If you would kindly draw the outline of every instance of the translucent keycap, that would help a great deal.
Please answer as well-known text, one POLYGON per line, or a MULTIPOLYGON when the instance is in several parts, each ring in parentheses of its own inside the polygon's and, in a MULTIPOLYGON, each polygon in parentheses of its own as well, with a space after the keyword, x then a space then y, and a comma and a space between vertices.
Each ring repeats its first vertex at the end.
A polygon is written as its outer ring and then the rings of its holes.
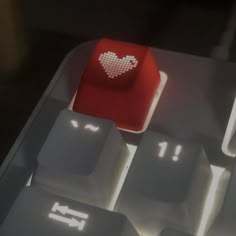
POLYGON ((64 196, 97 206, 108 208, 118 180, 125 164, 128 152, 127 148, 119 132, 112 121, 92 117, 73 112, 68 110, 65 110, 60 113, 43 146, 38 157, 38 163, 33 178, 33 185, 38 185, 51 191, 64 196))
POLYGON ((158 133, 147 131, 144 135, 135 155, 122 189, 115 209, 127 215, 138 230, 140 234, 151 236, 157 235, 166 227, 172 227, 190 234, 196 231, 199 224, 201 215, 212 174, 206 155, 199 145, 187 142, 180 141, 158 133))
POLYGON ((71 200, 31 187, 26 187, 20 194, 11 209, 0 228, 0 236, 16 236, 20 235, 29 236, 50 236, 54 235, 59 236, 103 236, 107 235, 118 236, 138 236, 137 232, 124 215, 112 212, 71 200))

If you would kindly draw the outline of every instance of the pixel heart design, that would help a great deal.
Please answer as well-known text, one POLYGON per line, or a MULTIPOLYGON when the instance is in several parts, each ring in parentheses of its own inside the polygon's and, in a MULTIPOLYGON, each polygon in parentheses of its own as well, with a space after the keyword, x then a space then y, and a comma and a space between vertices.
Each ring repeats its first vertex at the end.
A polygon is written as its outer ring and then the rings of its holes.
POLYGON ((138 63, 138 61, 134 56, 128 55, 122 58, 118 58, 118 57, 116 54, 116 53, 109 51, 106 52, 101 54, 100 55, 98 59, 104 70, 109 78, 114 79, 114 78, 131 70, 136 67, 137 67, 138 63))

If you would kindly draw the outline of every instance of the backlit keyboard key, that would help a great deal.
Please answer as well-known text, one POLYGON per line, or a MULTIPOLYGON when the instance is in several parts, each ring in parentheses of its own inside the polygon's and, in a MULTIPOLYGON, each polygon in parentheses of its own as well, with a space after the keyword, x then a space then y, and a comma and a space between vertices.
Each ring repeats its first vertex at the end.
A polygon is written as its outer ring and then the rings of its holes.
POLYGON ((32 187, 26 187, 17 198, 5 220, 1 226, 0 231, 0 236, 53 236, 51 235, 60 236, 103 236, 107 235, 118 236, 138 236, 138 234, 125 216, 123 215, 87 205, 82 203, 66 199, 32 187))
POLYGON ((160 73, 149 48, 144 46, 106 39, 102 39, 98 43, 81 78, 73 106, 73 110, 85 114, 113 120, 120 129, 136 132, 141 132, 145 130, 148 125, 157 103, 167 79, 166 74, 160 73))
POLYGON ((33 185, 39 185, 51 191, 73 199, 77 199, 83 202, 102 207, 108 207, 117 182, 125 164, 128 154, 128 150, 119 132, 112 121, 92 117, 73 112, 65 109, 58 117, 45 142, 39 154, 37 167, 33 177, 33 185))
POLYGON ((126 214, 141 234, 152 236, 156 235, 162 231, 165 227, 172 227, 191 234, 196 231, 199 224, 201 215, 212 174, 207 158, 203 150, 197 145, 190 143, 178 141, 166 136, 153 132, 147 131, 144 135, 135 155, 122 189, 116 206, 116 210, 126 214))

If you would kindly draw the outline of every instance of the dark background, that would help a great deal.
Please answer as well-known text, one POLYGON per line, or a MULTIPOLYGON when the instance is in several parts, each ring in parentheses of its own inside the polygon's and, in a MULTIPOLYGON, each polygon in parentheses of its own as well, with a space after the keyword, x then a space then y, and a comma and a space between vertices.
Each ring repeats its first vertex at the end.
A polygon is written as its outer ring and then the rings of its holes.
MULTIPOLYGON (((23 67, 19 70, 6 73, 0 73, 0 108, 1 112, 0 121, 0 164, 6 155, 46 87, 66 54, 74 47, 84 41, 106 37, 144 44, 164 49, 207 57, 215 57, 218 46, 222 44, 222 36, 228 26, 232 11, 233 1, 222 1, 218 3, 214 1, 193 1, 135 0, 122 0, 118 1, 106 0, 83 1, 79 0, 19 0, 24 19, 24 31, 27 39, 28 55, 27 60, 23 67)), ((236 61, 236 45, 234 38, 228 56, 222 59, 230 61, 236 61)))

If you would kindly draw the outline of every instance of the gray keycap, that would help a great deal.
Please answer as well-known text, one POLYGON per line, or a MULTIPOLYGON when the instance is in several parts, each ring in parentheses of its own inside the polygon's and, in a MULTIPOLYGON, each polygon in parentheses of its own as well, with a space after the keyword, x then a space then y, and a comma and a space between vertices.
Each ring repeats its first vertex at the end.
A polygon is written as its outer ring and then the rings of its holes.
POLYGON ((107 208, 110 202, 118 180, 126 161, 128 152, 127 148, 119 132, 112 121, 92 117, 73 112, 68 110, 63 110, 60 114, 49 134, 39 154, 37 167, 33 177, 33 185, 40 185, 48 190, 64 196, 97 206, 107 208))
POLYGON ((118 236, 138 236, 137 232, 124 215, 112 212, 78 202, 66 199, 32 187, 26 187, 20 194, 11 209, 0 228, 0 235, 3 236, 50 236, 54 235, 59 236, 103 236, 107 235, 118 236))
POLYGON ((153 236, 159 234, 165 227, 172 227, 191 234, 197 230, 212 174, 206 155, 200 146, 192 143, 184 142, 153 132, 148 131, 144 135, 135 155, 122 189, 115 209, 127 215, 139 231, 139 233, 149 236, 153 236))
POLYGON ((167 228, 169 229, 165 229, 161 232, 160 236, 192 236, 190 235, 180 231, 176 231, 178 230, 167 228))

